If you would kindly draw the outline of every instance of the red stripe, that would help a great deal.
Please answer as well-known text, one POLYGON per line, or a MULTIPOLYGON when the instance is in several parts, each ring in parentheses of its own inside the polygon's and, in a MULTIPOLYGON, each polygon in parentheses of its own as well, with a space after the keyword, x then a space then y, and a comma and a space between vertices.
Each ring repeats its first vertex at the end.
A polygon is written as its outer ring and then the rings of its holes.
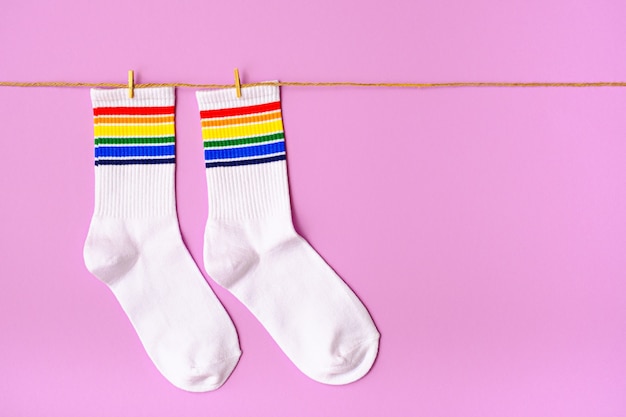
POLYGON ((94 108, 93 111, 94 116, 105 115, 165 115, 174 114, 174 106, 169 106, 167 107, 104 107, 94 108))
POLYGON ((213 110, 204 110, 200 112, 201 118, 204 119, 209 118, 224 117, 246 115, 276 110, 280 110, 280 101, 273 102, 257 105, 241 107, 213 110))

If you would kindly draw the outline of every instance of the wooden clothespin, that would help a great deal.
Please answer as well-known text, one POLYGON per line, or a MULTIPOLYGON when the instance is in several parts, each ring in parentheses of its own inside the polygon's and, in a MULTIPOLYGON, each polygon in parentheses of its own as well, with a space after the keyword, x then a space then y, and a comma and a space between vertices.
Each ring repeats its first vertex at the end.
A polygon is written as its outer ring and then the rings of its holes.
POLYGON ((128 74, 128 97, 132 99, 134 96, 134 90, 135 86, 134 77, 134 71, 129 69, 128 74))
POLYGON ((235 68, 234 71, 234 76, 235 84, 236 94, 238 98, 241 98, 241 83, 240 79, 239 72, 238 68, 235 68))

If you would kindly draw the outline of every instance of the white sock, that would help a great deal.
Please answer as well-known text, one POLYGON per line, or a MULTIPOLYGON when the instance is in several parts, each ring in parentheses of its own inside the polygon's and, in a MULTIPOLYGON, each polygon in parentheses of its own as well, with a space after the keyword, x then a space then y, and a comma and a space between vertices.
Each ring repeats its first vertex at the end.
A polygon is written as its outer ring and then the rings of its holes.
POLYGON ((132 323, 146 351, 160 372, 174 385, 184 390, 197 392, 213 390, 221 386, 233 370, 240 356, 237 334, 229 317, 201 274, 182 241, 176 214, 174 179, 174 88, 135 89, 135 98, 129 100, 126 89, 105 90, 95 89, 91 91, 95 128, 95 209, 84 249, 84 257, 87 268, 111 289, 132 323))
POLYGON ((233 89, 197 92, 202 121, 209 203, 209 215, 206 227, 204 258, 206 270, 213 279, 229 290, 251 310, 286 354, 301 371, 313 379, 328 384, 345 384, 359 379, 369 371, 377 355, 379 334, 366 309, 351 290, 306 241, 295 232, 292 224, 285 156, 284 138, 280 107, 279 88, 274 86, 243 88, 241 98, 237 98, 233 89))

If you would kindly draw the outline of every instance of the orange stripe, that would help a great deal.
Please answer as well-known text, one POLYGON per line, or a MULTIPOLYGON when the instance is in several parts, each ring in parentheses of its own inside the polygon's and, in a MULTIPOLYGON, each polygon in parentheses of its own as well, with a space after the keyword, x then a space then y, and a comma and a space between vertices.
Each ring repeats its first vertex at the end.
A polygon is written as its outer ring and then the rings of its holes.
POLYGON ((174 116, 153 116, 149 117, 140 117, 136 118, 122 117, 94 117, 94 123, 97 124, 104 124, 102 123, 111 124, 144 124, 161 123, 174 122, 174 116))
POLYGON ((241 117, 229 119, 202 119, 202 127, 220 126, 237 125, 247 123, 259 122, 264 121, 277 119, 281 118, 281 114, 280 109, 279 111, 261 115, 255 116, 251 116, 241 117))

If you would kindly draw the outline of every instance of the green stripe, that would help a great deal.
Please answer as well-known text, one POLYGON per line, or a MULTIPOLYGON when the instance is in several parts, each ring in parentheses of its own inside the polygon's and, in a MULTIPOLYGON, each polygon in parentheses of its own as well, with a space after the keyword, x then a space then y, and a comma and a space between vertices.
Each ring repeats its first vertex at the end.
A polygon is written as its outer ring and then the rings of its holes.
POLYGON ((253 144, 277 140, 280 139, 284 139, 284 132, 272 134, 267 135, 255 136, 238 139, 226 140, 204 140, 204 148, 226 147, 231 146, 249 144, 253 144))
POLYGON ((165 137, 104 137, 100 137, 95 139, 95 145, 108 144, 157 144, 174 143, 176 137, 172 136, 167 136, 165 137))

